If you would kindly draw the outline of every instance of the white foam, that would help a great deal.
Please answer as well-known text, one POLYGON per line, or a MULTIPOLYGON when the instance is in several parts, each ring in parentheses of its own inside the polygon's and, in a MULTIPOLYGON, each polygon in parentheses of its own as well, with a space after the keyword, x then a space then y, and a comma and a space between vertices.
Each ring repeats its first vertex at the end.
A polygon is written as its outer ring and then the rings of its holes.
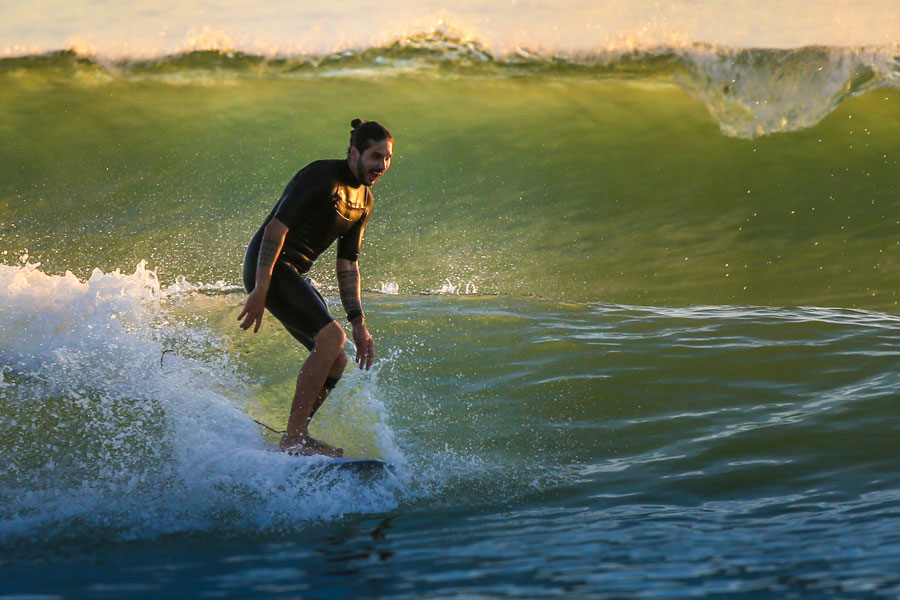
POLYGON ((216 293, 228 293, 243 290, 243 286, 226 283, 224 280, 218 280, 212 283, 199 282, 195 283, 190 282, 183 276, 177 276, 174 283, 164 288, 163 292, 168 295, 183 294, 187 294, 199 292, 216 293))
POLYGON ((399 287, 398 283, 394 282, 381 282, 378 292, 382 294, 389 295, 397 295, 399 292, 399 287))
MULTIPOLYGON (((404 473, 375 482, 362 482, 352 474, 317 471, 323 459, 292 457, 267 450, 257 427, 241 408, 242 399, 253 394, 253 384, 242 381, 238 364, 213 332, 193 325, 189 336, 164 305, 174 293, 208 288, 183 282, 165 289, 142 261, 132 274, 95 270, 85 282, 72 275, 46 275, 36 264, 0 265, 0 368, 2 372, 0 428, 4 442, 0 473, 0 538, 23 536, 38 539, 88 535, 102 531, 119 538, 155 537, 164 533, 237 528, 297 527, 314 520, 338 518, 347 513, 381 512, 395 508, 404 496, 404 473), (180 351, 159 358, 174 342, 180 351)), ((386 411, 378 396, 374 373, 353 376, 360 393, 340 398, 344 404, 356 403, 372 418, 358 426, 370 432, 384 457, 403 465, 403 457, 387 424, 386 411)))
POLYGON ((458 280, 455 282, 446 277, 441 287, 427 292, 428 294, 449 295, 475 295, 479 292, 477 286, 471 280, 465 281, 458 280))

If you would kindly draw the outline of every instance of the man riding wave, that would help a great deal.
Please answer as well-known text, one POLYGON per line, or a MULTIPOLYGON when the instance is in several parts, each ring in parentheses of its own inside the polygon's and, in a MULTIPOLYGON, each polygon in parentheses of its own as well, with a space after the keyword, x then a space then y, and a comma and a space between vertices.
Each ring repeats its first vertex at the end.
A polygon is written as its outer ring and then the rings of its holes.
POLYGON ((373 198, 370 188, 390 168, 394 138, 378 122, 355 119, 351 124, 352 130, 346 159, 316 161, 306 166, 291 179, 275 206, 251 240, 245 255, 243 277, 249 296, 239 318, 241 329, 258 331, 265 309, 269 310, 310 353, 299 372, 287 427, 278 447, 292 454, 342 456, 342 449, 309 437, 309 422, 340 379, 347 362, 344 330, 332 317, 322 296, 309 279, 308 272, 316 258, 337 239, 338 243, 336 269, 341 300, 351 326, 357 352, 355 360, 362 369, 371 369, 375 356, 375 344, 367 328, 361 304, 360 277, 357 261, 364 230, 372 210, 373 198))

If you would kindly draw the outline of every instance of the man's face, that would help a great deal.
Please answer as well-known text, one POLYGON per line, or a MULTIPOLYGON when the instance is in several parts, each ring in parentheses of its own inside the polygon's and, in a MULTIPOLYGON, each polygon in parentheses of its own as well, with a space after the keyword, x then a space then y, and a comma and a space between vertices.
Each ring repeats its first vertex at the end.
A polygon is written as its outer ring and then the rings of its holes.
POLYGON ((368 147, 363 154, 355 147, 350 147, 350 163, 358 180, 364 185, 371 186, 390 168, 392 153, 392 140, 386 140, 368 147))

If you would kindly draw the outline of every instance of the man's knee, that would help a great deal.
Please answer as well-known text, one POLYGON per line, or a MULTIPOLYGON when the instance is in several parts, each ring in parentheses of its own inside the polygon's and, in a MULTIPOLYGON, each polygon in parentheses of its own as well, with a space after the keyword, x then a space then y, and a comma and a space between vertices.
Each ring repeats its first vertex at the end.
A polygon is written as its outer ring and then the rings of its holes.
POLYGON ((332 321, 318 332, 314 339, 314 351, 321 352, 334 356, 336 361, 340 355, 344 355, 344 360, 347 361, 343 347, 346 340, 346 335, 341 327, 336 321, 332 321))

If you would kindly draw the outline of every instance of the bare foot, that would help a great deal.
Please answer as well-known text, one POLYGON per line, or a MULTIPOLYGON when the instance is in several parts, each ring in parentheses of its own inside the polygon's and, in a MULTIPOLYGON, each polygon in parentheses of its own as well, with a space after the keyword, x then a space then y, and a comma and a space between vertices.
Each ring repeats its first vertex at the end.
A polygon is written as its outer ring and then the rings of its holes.
POLYGON ((280 450, 294 456, 299 455, 307 456, 316 455, 322 455, 334 458, 339 458, 343 456, 343 449, 315 439, 308 435, 297 440, 285 440, 284 437, 279 445, 280 450))

